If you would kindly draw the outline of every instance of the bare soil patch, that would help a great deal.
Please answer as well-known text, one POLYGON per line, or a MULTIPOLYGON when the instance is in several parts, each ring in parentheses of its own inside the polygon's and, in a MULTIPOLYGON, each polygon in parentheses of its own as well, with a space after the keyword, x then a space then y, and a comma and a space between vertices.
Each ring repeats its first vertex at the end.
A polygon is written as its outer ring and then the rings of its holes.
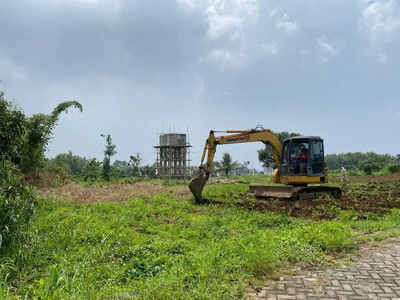
MULTIPOLYGON (((400 182, 400 174, 390 174, 388 175, 376 175, 356 176, 352 176, 348 177, 349 181, 354 183, 363 182, 373 182, 377 183, 384 182, 392 182, 390 181, 396 182, 396 181, 400 182)), ((340 177, 330 177, 329 180, 330 182, 334 182, 338 183, 342 181, 340 177)))
MULTIPOLYGON (((290 216, 317 219, 335 219, 340 217, 340 211, 352 210, 357 212, 357 219, 367 219, 391 213, 391 209, 395 208, 400 209, 400 174, 393 175, 365 176, 350 177, 350 182, 342 185, 343 196, 337 200, 329 199, 299 200, 265 199, 255 199, 252 201, 244 200, 245 196, 239 198, 235 205, 249 210, 266 211, 270 211, 276 213, 284 213, 290 216)), ((204 203, 224 205, 222 201, 209 199, 204 203)), ((340 182, 340 178, 333 178, 330 182, 340 182)))
MULTIPOLYGON (((359 212, 358 218, 365 219, 373 215, 380 216, 390 213, 391 208, 396 208, 400 209, 400 181, 395 181, 389 180, 385 182, 380 178, 375 182, 371 182, 354 186, 347 184, 342 187, 343 193, 341 199, 324 199, 289 201, 291 200, 255 200, 250 207, 248 203, 244 204, 248 207, 255 210, 266 210, 279 213, 284 212, 290 216, 299 217, 309 217, 319 219, 333 219, 337 218, 341 210, 353 210, 359 212)), ((390 176, 385 179, 392 179, 390 176)))

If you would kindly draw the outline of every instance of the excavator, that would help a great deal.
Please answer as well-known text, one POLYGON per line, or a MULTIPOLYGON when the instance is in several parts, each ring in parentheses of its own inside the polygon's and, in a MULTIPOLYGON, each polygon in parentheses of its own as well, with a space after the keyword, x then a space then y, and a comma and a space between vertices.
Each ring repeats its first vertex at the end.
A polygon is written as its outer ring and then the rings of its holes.
POLYGON ((211 130, 205 144, 199 168, 199 174, 189 181, 189 188, 198 203, 203 203, 202 192, 210 176, 217 145, 232 144, 254 142, 261 142, 267 145, 271 145, 273 150, 272 157, 277 167, 272 174, 273 182, 282 185, 261 186, 263 185, 249 185, 248 194, 256 198, 276 198, 297 200, 302 199, 315 199, 321 196, 329 195, 336 199, 340 198, 342 193, 340 188, 325 185, 328 181, 328 170, 325 165, 324 156, 324 140, 318 136, 305 136, 291 137, 281 142, 278 134, 269 129, 264 129, 260 124, 254 129, 217 131, 211 130), (219 132, 227 133, 229 135, 215 136, 219 132), (205 167, 203 163, 207 153, 207 161, 205 167))

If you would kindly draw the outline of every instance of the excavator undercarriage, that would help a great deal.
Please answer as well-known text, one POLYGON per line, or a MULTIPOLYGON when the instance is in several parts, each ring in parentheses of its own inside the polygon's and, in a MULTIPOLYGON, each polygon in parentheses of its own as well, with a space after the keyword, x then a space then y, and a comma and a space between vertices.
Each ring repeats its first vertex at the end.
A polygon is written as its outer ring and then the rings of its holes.
POLYGON ((249 186, 248 194, 257 198, 278 198, 295 200, 316 199, 316 198, 330 196, 336 199, 341 197, 341 190, 339 187, 321 186, 310 186, 302 187, 285 185, 287 186, 253 186, 249 186))

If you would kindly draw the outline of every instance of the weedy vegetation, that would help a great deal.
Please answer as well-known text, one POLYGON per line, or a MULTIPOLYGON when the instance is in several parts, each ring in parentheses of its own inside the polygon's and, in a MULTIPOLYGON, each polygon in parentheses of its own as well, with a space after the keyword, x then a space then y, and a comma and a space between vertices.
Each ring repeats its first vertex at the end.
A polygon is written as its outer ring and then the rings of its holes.
MULTIPOLYGON (((85 200, 76 196, 76 186, 65 187, 57 198, 56 189, 39 191, 44 196, 39 198, 24 239, 13 244, 13 248, 3 248, 0 272, 1 286, 1 296, 6 299, 120 299, 124 297, 131 299, 242 299, 249 284, 256 284, 268 277, 274 277, 280 270, 296 264, 311 262, 321 264, 328 263, 334 257, 353 253, 365 241, 399 235, 400 217, 398 187, 393 183, 355 183, 344 188, 346 197, 357 199, 358 204, 353 207, 346 207, 331 199, 319 199, 314 206, 321 210, 308 208, 311 213, 295 214, 296 207, 307 207, 308 202, 291 201, 291 210, 281 201, 260 201, 248 198, 246 192, 249 184, 211 184, 206 187, 204 194, 211 202, 206 205, 196 205, 183 182, 166 183, 161 180, 124 185, 126 198, 116 185, 109 184, 102 186, 82 187, 79 192, 89 197, 85 200), (388 207, 386 211, 373 211, 362 205, 361 195, 369 195, 370 199, 384 199, 398 208, 388 207), (105 196, 99 201, 91 201, 90 195, 96 198, 103 193, 112 198, 113 185, 121 200, 115 198, 109 202, 105 196), (376 191, 381 189, 389 192, 386 186, 391 186, 391 200, 376 191), (271 206, 261 206, 266 203, 271 206)), ((266 178, 254 176, 240 179, 258 182, 266 178)))

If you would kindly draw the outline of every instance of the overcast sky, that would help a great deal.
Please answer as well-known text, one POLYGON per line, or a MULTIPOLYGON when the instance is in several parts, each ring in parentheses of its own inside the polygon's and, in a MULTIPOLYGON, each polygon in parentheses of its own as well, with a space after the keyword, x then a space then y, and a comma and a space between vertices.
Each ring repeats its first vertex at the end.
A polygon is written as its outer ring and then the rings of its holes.
MULTIPOLYGON (((324 137, 326 153, 365 151, 395 154, 400 153, 398 130, 400 122, 400 50, 400 4, 398 0, 224 0, 0 0, 0 89, 4 91, 8 100, 18 100, 27 115, 35 113, 50 113, 59 102, 76 99, 84 106, 83 114, 74 109, 61 117, 50 146, 49 157, 70 150, 75 154, 102 159, 105 141, 100 135, 110 133, 119 153, 113 159, 128 160, 130 155, 140 151, 147 165, 156 160, 155 147, 160 131, 186 133, 188 125, 193 164, 198 166, 204 144, 210 130, 243 129, 253 128, 259 124, 276 132, 285 131, 324 137)), ((217 160, 226 151, 241 162, 248 160, 258 169, 257 149, 263 148, 262 142, 238 145, 221 145, 217 150, 217 160)))

